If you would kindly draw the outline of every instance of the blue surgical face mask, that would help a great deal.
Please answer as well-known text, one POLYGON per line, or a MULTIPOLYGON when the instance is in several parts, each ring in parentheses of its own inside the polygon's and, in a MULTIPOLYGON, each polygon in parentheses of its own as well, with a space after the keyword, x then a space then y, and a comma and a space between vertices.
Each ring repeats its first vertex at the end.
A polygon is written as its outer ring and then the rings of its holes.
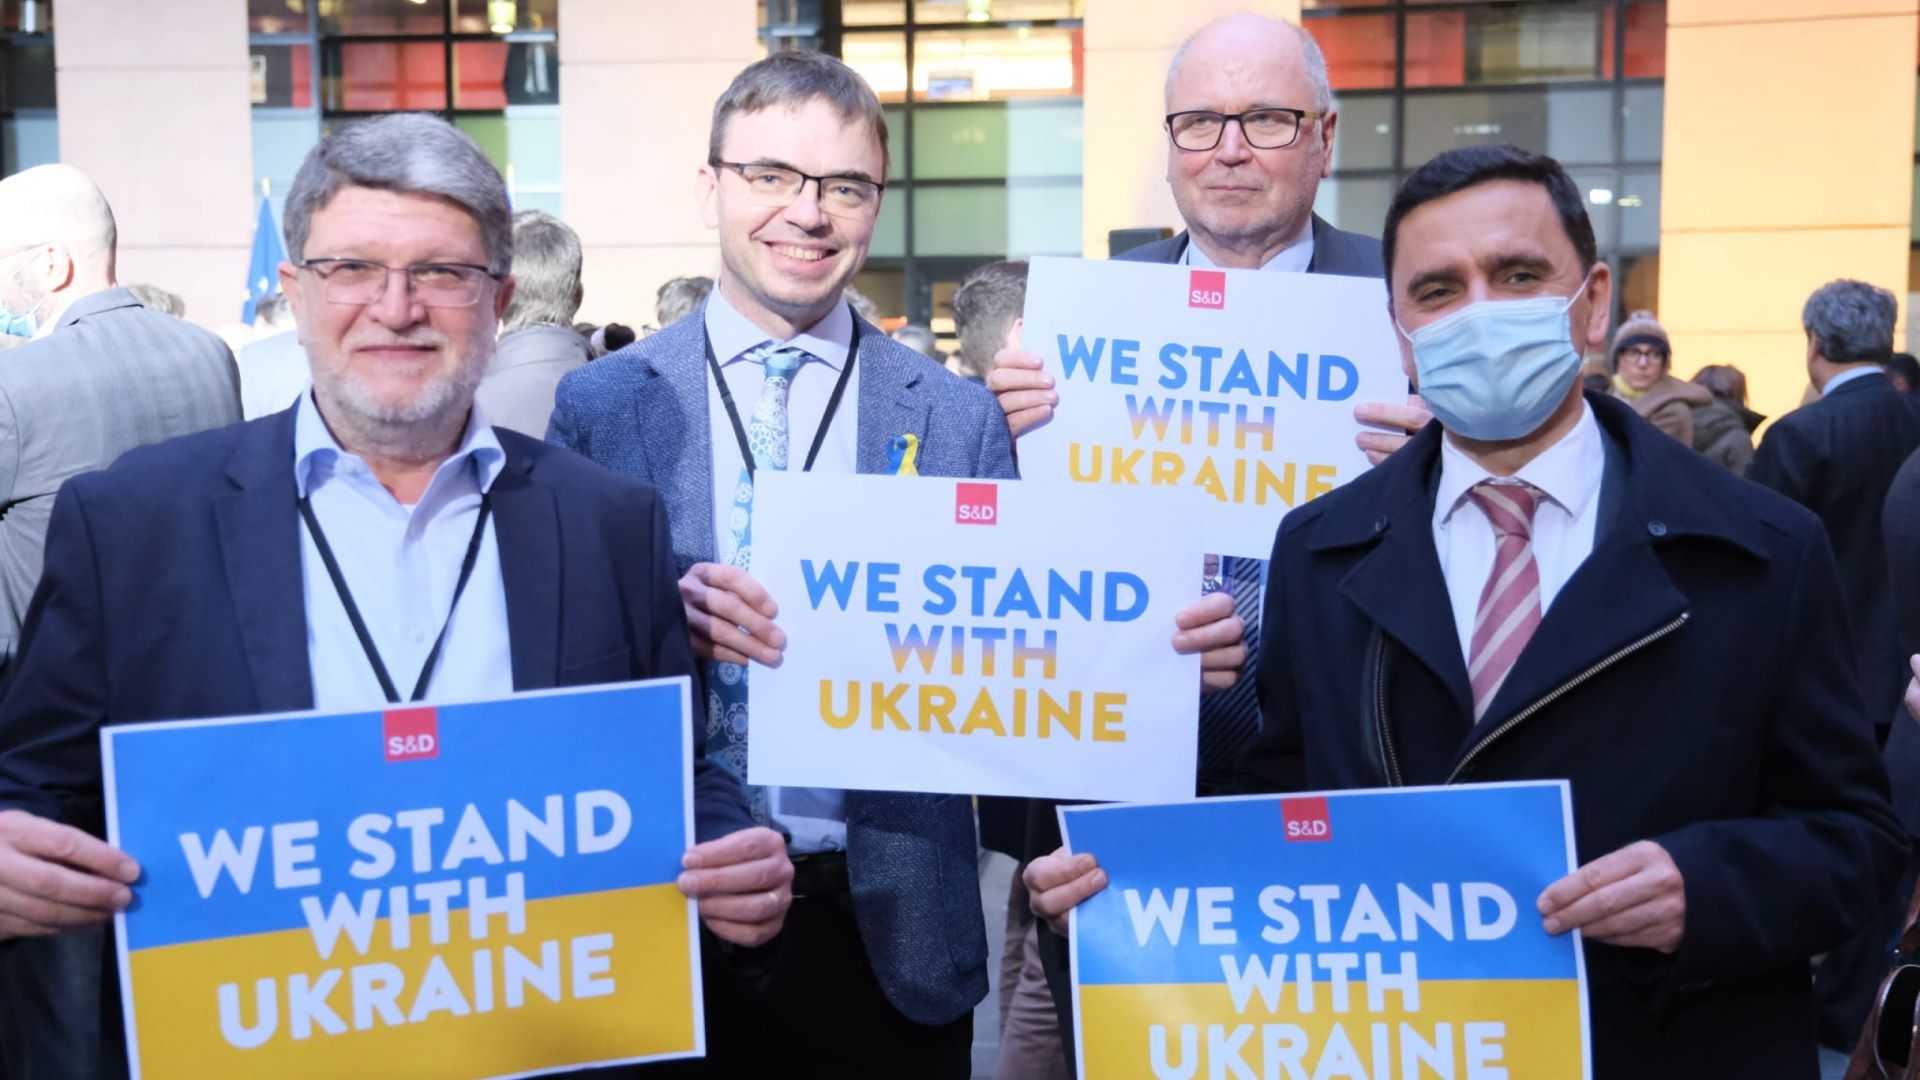
POLYGON ((31 339, 37 328, 37 321, 31 313, 17 314, 0 306, 0 335, 31 339))
POLYGON ((1478 441, 1507 441, 1521 438, 1539 429, 1564 400, 1582 370, 1582 355, 1573 343, 1568 311, 1586 288, 1585 280, 1571 297, 1549 296, 1523 300, 1480 301, 1411 332, 1399 329, 1413 346, 1419 395, 1448 431, 1478 441))

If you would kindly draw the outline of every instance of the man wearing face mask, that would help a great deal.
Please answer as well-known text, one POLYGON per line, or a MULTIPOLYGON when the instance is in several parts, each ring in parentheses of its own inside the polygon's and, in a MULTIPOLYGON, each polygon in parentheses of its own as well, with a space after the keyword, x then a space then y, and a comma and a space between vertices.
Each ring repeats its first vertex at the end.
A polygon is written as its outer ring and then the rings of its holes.
MULTIPOLYGON (((1241 788, 1269 792, 1565 778, 1570 781, 1580 868, 1536 899, 1546 932, 1583 932, 1595 1077, 1817 1076, 1809 957, 1842 942, 1892 886, 1906 848, 1851 669, 1836 570, 1819 521, 1789 501, 1733 478, 1610 398, 1582 396, 1581 355, 1604 340, 1612 289, 1577 188, 1556 162, 1509 147, 1474 147, 1444 153, 1408 177, 1389 210, 1384 237, 1390 307, 1403 335, 1403 361, 1438 420, 1375 470, 1287 515, 1275 543, 1258 677, 1266 728, 1241 765, 1241 788), (1350 706, 1357 685, 1381 687, 1362 716, 1350 706)), ((1104 884, 1093 853, 1048 856, 1032 903, 1055 920, 1104 884)))
POLYGON ((41 574, 42 552, 54 495, 65 479, 103 467, 134 447, 239 421, 238 379, 232 355, 218 336, 142 305, 116 281, 116 225, 111 209, 93 182, 72 166, 48 164, 0 180, 0 333, 29 339, 0 364, 0 685, 10 669, 25 610, 41 574))

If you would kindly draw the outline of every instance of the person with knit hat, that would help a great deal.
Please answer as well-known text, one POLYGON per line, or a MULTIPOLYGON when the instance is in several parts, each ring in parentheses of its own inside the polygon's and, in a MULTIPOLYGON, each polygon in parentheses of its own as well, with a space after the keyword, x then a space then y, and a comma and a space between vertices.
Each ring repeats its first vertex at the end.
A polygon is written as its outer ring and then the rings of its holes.
POLYGON ((1642 310, 1631 313, 1618 329, 1610 351, 1613 394, 1627 401, 1643 417, 1687 446, 1693 446, 1694 409, 1712 404, 1712 393, 1698 385, 1678 379, 1671 374, 1671 349, 1668 335, 1651 312, 1642 310))

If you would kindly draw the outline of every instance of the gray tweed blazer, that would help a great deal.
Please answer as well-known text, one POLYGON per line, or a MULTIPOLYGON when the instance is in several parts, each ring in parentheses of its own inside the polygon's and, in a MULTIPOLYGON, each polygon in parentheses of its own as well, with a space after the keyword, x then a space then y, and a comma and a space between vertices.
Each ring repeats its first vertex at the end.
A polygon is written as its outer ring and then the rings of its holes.
MULTIPOLYGON (((978 891, 974 815, 970 796, 848 792, 848 869, 856 916, 869 962, 890 1002, 906 1016, 923 1024, 948 1024, 967 1014, 986 995, 986 929, 978 891)), ((696 312, 659 332, 563 377, 546 437, 620 473, 647 481, 663 492, 680 570, 716 559, 711 438, 729 437, 725 419, 709 416, 704 312, 696 312)), ((885 473, 887 443, 896 435, 911 433, 919 438, 917 468, 923 476, 1016 479, 1005 417, 990 392, 956 376, 862 321, 858 347, 857 470, 865 474, 885 473)))

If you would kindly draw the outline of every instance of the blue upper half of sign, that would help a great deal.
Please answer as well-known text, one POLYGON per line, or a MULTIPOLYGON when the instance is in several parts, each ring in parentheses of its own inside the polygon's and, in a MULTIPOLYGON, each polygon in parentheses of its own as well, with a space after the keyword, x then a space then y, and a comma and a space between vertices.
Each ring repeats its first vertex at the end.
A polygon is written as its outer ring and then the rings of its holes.
MULTIPOLYGON (((357 904, 366 889, 381 889, 379 917, 389 914, 386 889, 483 877, 489 897, 504 895, 510 873, 521 872, 527 901, 674 881, 687 841, 684 681, 669 680, 625 687, 438 707, 434 756, 390 761, 383 713, 322 715, 177 727, 132 725, 105 729, 120 842, 145 871, 125 923, 129 949, 304 928, 301 897, 316 897, 325 911, 342 891, 357 904), (253 826, 263 828, 250 887, 244 894, 225 871, 203 900, 181 837, 196 833, 202 850, 211 849, 222 828, 236 847, 253 826), (580 792, 611 791, 631 810, 626 838, 605 852, 579 854, 580 792), (317 821, 310 859, 295 866, 319 870, 319 885, 275 889, 274 825, 317 821), (349 866, 373 867, 373 860, 349 843, 349 825, 367 813, 394 819, 378 838, 392 848, 393 867, 375 878, 355 876, 349 866), (468 829, 463 862, 447 865, 467 806, 475 806, 488 838, 468 829), (415 871, 416 836, 425 837, 426 872, 415 871), (520 835, 526 858, 510 862, 510 833, 520 835), (486 862, 487 838, 506 859, 486 862), (558 824, 563 857, 549 853, 558 824), (510 799, 525 809, 509 820, 510 799), (437 808, 444 820, 425 824, 437 808)), ((610 832, 615 812, 603 809, 589 814, 596 835, 610 832)), ((427 903, 414 901, 412 914, 426 914, 427 903)), ((465 889, 449 906, 465 908, 465 889)))
POLYGON ((1073 851, 1094 854, 1110 880, 1107 888, 1077 909, 1077 961, 1082 984, 1186 984, 1223 982, 1222 957, 1273 959, 1301 954, 1377 953, 1384 973, 1400 972, 1402 953, 1414 953, 1423 979, 1574 979, 1579 961, 1570 935, 1547 936, 1535 904, 1541 891, 1569 871, 1569 841, 1563 784, 1543 784, 1327 794, 1325 818, 1304 819, 1295 804, 1292 840, 1281 797, 1202 801, 1172 805, 1065 809, 1062 820, 1073 851), (1232 889, 1231 903, 1214 893, 1215 937, 1232 930, 1233 943, 1201 943, 1202 889, 1232 889), (1161 930, 1180 901, 1177 889, 1187 889, 1177 945, 1161 930), (1293 917, 1263 912, 1260 895, 1272 885, 1293 891, 1269 894, 1270 906, 1293 917), (1487 938, 1501 926, 1501 894, 1510 900, 1510 930, 1487 938), (1155 888, 1163 904, 1158 923, 1151 918, 1155 888), (1375 903, 1360 899, 1363 885, 1375 903))

